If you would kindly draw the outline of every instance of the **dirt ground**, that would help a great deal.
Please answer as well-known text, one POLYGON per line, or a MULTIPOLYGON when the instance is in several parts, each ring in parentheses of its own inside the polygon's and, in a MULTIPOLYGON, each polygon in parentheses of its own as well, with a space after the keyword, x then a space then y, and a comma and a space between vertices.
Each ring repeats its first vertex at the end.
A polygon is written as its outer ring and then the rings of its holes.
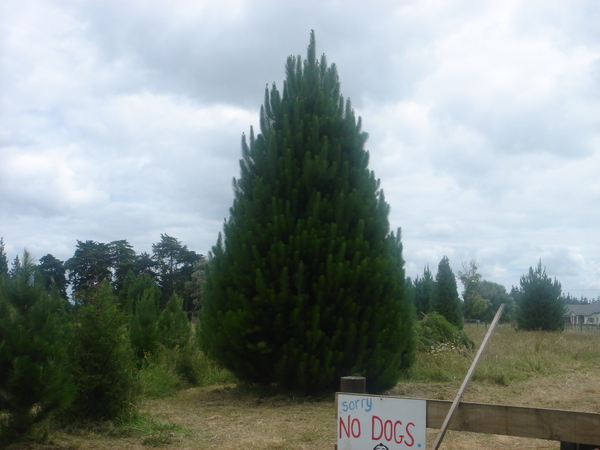
MULTIPOLYGON (((317 401, 305 400, 295 400, 281 397, 262 399, 250 394, 240 394, 233 386, 206 389, 193 389, 182 392, 175 398, 146 402, 145 410, 162 421, 172 422, 181 426, 183 431, 173 436, 173 447, 184 449, 221 449, 225 450, 242 449, 334 449, 336 430, 335 406, 333 399, 317 401)), ((492 403, 534 407, 584 411, 600 413, 600 370, 593 372, 564 373, 559 376, 531 379, 508 387, 471 383, 462 399, 466 402, 492 403)), ((536 440, 495 435, 448 431, 441 446, 444 449, 505 449, 518 448, 541 449, 558 449, 561 445, 555 441, 536 440)), ((460 386, 460 382, 445 384, 400 384, 390 394, 408 397, 452 400, 460 386)), ((433 442, 439 430, 429 429, 427 433, 429 447, 433 442)))

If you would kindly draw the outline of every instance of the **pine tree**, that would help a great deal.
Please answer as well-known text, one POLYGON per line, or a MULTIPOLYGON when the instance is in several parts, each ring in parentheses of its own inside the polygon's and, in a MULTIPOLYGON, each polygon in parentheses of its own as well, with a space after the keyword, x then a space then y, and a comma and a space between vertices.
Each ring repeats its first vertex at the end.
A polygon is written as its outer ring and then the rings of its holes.
POLYGON ((451 268, 448 257, 444 256, 438 266, 438 271, 436 275, 436 280, 432 306, 432 310, 437 312, 445 317, 447 321, 461 329, 463 328, 462 313, 462 307, 460 299, 458 295, 456 280, 451 268))
POLYGON ((29 253, 25 252, 17 275, 10 279, 0 279, 0 444, 3 439, 16 438, 26 433, 33 425, 42 420, 52 411, 67 406, 73 398, 75 387, 67 366, 66 341, 64 337, 65 323, 61 314, 64 304, 57 289, 50 292, 46 290, 29 253))
POLYGON ((130 317, 134 316, 136 311, 138 302, 141 300, 146 291, 151 291, 153 298, 158 300, 161 296, 161 292, 160 288, 152 277, 148 274, 136 276, 130 271, 125 278, 122 289, 118 294, 119 303, 123 309, 130 317))
POLYGON ((342 98, 336 65, 329 66, 324 55, 317 61, 314 33, 312 33, 306 59, 290 56, 287 61, 283 93, 267 86, 260 114, 260 134, 242 138, 241 176, 233 182, 235 196, 229 219, 212 252, 207 271, 207 285, 201 318, 202 342, 205 350, 242 380, 310 392, 337 388, 340 376, 362 373, 366 378, 370 392, 387 389, 395 385, 402 370, 411 363, 413 352, 413 309, 404 299, 404 274, 400 234, 389 233, 389 208, 373 172, 368 169, 369 154, 364 148, 368 135, 361 130, 361 119, 356 120, 350 101, 342 98))
POLYGON ((17 255, 13 261, 9 272, 9 276, 14 279, 19 278, 21 275, 22 269, 22 265, 19 256, 17 255))
POLYGON ((520 302, 518 306, 517 317, 517 325, 519 329, 528 330, 561 331, 564 329, 565 323, 564 315, 565 311, 565 305, 561 300, 561 284, 555 279, 553 280, 546 275, 546 271, 540 260, 537 267, 534 269, 530 267, 528 274, 521 277, 520 281, 521 289, 520 302))
POLYGON ((137 256, 131 244, 126 240, 117 240, 119 241, 114 241, 108 244, 110 249, 114 276, 114 289, 117 294, 121 291, 124 285, 124 281, 129 272, 137 270, 136 261, 137 256))
POLYGON ((64 299, 67 299, 67 290, 68 282, 66 276, 66 268, 64 263, 50 254, 48 254, 39 259, 39 269, 43 277, 44 286, 50 291, 54 285, 58 289, 64 299))
POLYGON ((78 240, 74 256, 65 262, 66 267, 69 271, 69 281, 72 285, 74 293, 73 299, 77 302, 85 298, 87 291, 96 289, 102 281, 106 280, 112 283, 112 253, 110 245, 90 240, 83 242, 78 240))
POLYGON ((183 297, 185 311, 193 311, 194 305, 185 288, 185 284, 190 281, 195 267, 195 263, 204 257, 190 250, 177 239, 166 234, 161 234, 161 242, 152 245, 153 255, 152 257, 155 262, 155 266, 157 270, 157 281, 162 291, 162 295, 160 304, 163 308, 172 295, 176 292, 183 297))
POLYGON ((9 271, 8 259, 5 251, 5 244, 3 238, 4 237, 0 237, 0 276, 4 275, 8 277, 9 271))
POLYGON ((147 355, 155 351, 159 344, 159 333, 157 325, 159 313, 158 303, 158 299, 154 294, 154 290, 148 289, 143 292, 142 296, 137 304, 136 309, 131 322, 130 331, 131 344, 139 358, 143 358, 147 355))
POLYGON ((422 278, 417 277, 415 281, 415 285, 414 302, 417 315, 419 317, 429 312, 433 301, 433 296, 435 289, 435 280, 434 280, 428 265, 424 269, 424 273, 422 278))
POLYGON ((75 306, 69 351, 75 380, 77 385, 77 392, 70 413, 79 420, 112 420, 127 417, 133 410, 136 398, 137 388, 133 374, 134 370, 133 357, 129 340, 126 336, 126 327, 127 317, 119 308, 108 281, 104 280, 96 288, 86 290, 85 297, 82 302, 75 306))
POLYGON ((165 308, 160 314, 157 325, 158 333, 160 341, 166 348, 173 349, 177 347, 184 347, 187 343, 190 337, 190 331, 187 313, 183 309, 183 299, 174 293, 169 300, 165 308))

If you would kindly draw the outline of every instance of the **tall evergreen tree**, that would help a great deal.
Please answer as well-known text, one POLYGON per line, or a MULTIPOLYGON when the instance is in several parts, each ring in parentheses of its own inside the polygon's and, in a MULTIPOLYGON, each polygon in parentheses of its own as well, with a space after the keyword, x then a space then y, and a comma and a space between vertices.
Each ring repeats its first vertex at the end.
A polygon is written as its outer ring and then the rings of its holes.
POLYGON ((183 309, 183 299, 176 294, 173 294, 166 306, 158 318, 157 327, 160 341, 166 348, 173 349, 177 347, 183 348, 188 343, 190 336, 190 328, 187 314, 183 309))
POLYGON ((445 317, 447 321, 461 329, 463 328, 462 313, 462 306, 461 301, 458 295, 456 280, 451 268, 448 257, 444 255, 438 266, 438 270, 436 277, 435 289, 433 299, 432 309, 445 317))
POLYGON ((90 240, 83 242, 78 240, 74 255, 70 259, 66 261, 66 266, 69 271, 69 280, 73 288, 75 299, 84 298, 87 291, 98 287, 103 280, 112 281, 112 253, 110 245, 90 240))
POLYGON ((241 176, 233 182, 235 199, 222 235, 213 249, 207 272, 207 286, 201 317, 202 342, 206 351, 243 380, 264 384, 275 383, 283 387, 309 392, 336 388, 340 376, 360 373, 367 377, 368 389, 373 392, 393 387, 413 356, 413 310, 404 299, 404 274, 400 234, 390 233, 388 220, 389 208, 373 172, 368 169, 369 154, 364 148, 368 135, 361 130, 361 119, 356 120, 350 101, 343 101, 336 65, 329 66, 324 55, 317 61, 315 38, 312 32, 306 59, 290 56, 287 61, 283 93, 267 86, 260 114, 260 134, 242 138, 241 176))
POLYGON ((123 287, 124 281, 127 275, 131 271, 137 271, 136 261, 137 257, 132 245, 126 240, 118 240, 110 243, 109 246, 111 254, 114 282, 114 289, 117 294, 120 292, 123 287))
POLYGON ((132 346, 138 357, 143 358, 147 355, 155 351, 159 344, 159 334, 157 324, 159 315, 158 300, 154 295, 153 289, 146 289, 138 303, 130 325, 130 336, 132 346))
POLYGON ((520 288, 520 287, 515 286, 511 286, 510 297, 514 299, 516 305, 517 311, 520 306, 522 298, 522 294, 523 294, 520 288))
POLYGON ((147 291, 151 291, 152 298, 158 303, 161 296, 161 290, 152 277, 148 275, 139 276, 135 276, 130 271, 124 281, 123 289, 119 293, 119 302, 124 311, 130 316, 134 316, 136 312, 138 304, 147 291))
POLYGON ((47 289, 50 290, 54 284, 61 294, 61 295, 65 300, 67 297, 67 291, 68 281, 66 277, 66 268, 64 262, 56 258, 52 254, 48 254, 39 259, 39 269, 43 277, 43 282, 47 289))
POLYGON ((14 279, 19 278, 21 274, 22 270, 22 265, 19 256, 17 255, 13 261, 11 265, 11 268, 9 272, 9 276, 14 279))
POLYGON ((5 252, 5 244, 3 238, 4 237, 0 237, 0 276, 4 275, 8 277, 9 269, 8 260, 7 256, 5 252))
POLYGON ((414 302, 417 315, 419 317, 429 312, 433 301, 433 296, 435 289, 435 282, 428 265, 424 269, 423 278, 416 277, 415 282, 414 302))
POLYGON ((157 278, 156 266, 156 262, 152 258, 150 254, 146 252, 143 252, 137 256, 135 264, 136 270, 134 273, 136 275, 141 275, 139 276, 147 275, 155 279, 157 278))
POLYGON ((193 310, 192 301, 185 291, 185 283, 191 280, 195 265, 203 256, 199 255, 195 252, 190 250, 177 239, 166 234, 161 234, 161 242, 152 245, 153 257, 157 271, 157 280, 162 292, 161 304, 163 307, 174 293, 178 293, 184 299, 184 308, 187 312, 193 310))
POLYGON ((205 288, 206 279, 205 270, 206 263, 207 261, 204 255, 200 255, 200 259, 195 263, 193 273, 192 271, 191 279, 185 283, 185 291, 191 306, 191 310, 188 309, 192 316, 195 316, 202 306, 202 299, 205 288))
POLYGON ((528 274, 522 276, 520 280, 521 290, 521 296, 517 316, 517 325, 519 329, 529 330, 562 331, 565 325, 564 312, 565 314, 565 305, 561 300, 561 284, 555 279, 553 280, 547 276, 545 268, 542 268, 541 259, 536 268, 530 267, 528 274))

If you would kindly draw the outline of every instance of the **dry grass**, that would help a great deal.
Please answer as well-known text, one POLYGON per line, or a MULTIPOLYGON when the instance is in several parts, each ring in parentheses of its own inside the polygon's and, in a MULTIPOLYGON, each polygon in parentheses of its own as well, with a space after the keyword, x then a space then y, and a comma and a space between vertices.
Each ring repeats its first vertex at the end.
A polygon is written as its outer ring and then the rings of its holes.
MULTIPOLYGON (((283 396, 265 397, 228 385, 184 390, 170 398, 147 400, 142 406, 143 416, 139 423, 123 427, 108 427, 67 433, 55 432, 54 444, 47 446, 29 446, 24 448, 51 450, 124 449, 146 449, 154 447, 177 449, 307 449, 333 449, 336 432, 335 408, 332 399, 297 399, 283 396)), ((464 397, 463 401, 600 412, 600 332, 570 330, 560 334, 516 332, 506 324, 498 328, 464 397)), ((459 350, 438 355, 422 354, 415 369, 415 378, 401 382, 390 394, 418 398, 453 399, 476 352, 465 354, 459 350), (428 371, 434 373, 444 373, 444 379, 433 382, 424 380, 428 371)), ((449 431, 442 445, 444 449, 530 448, 539 449, 559 449, 558 442, 449 431)), ((486 331, 484 326, 464 328, 478 346, 486 331)), ((432 443, 438 430, 428 430, 428 445, 432 443)))

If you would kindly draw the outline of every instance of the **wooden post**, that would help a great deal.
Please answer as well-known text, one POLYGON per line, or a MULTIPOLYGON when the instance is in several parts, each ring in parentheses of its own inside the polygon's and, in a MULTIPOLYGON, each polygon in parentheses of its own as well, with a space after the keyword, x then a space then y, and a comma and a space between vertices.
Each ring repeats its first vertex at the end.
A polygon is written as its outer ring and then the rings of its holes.
POLYGON ((347 393, 355 393, 362 394, 366 393, 366 378, 359 376, 350 376, 346 377, 342 377, 340 385, 340 392, 347 393))
POLYGON ((469 382, 476 368, 484 350, 501 316, 505 306, 505 304, 501 304, 491 325, 479 349, 456 397, 433 444, 432 450, 437 450, 447 430, 449 424, 469 382))

